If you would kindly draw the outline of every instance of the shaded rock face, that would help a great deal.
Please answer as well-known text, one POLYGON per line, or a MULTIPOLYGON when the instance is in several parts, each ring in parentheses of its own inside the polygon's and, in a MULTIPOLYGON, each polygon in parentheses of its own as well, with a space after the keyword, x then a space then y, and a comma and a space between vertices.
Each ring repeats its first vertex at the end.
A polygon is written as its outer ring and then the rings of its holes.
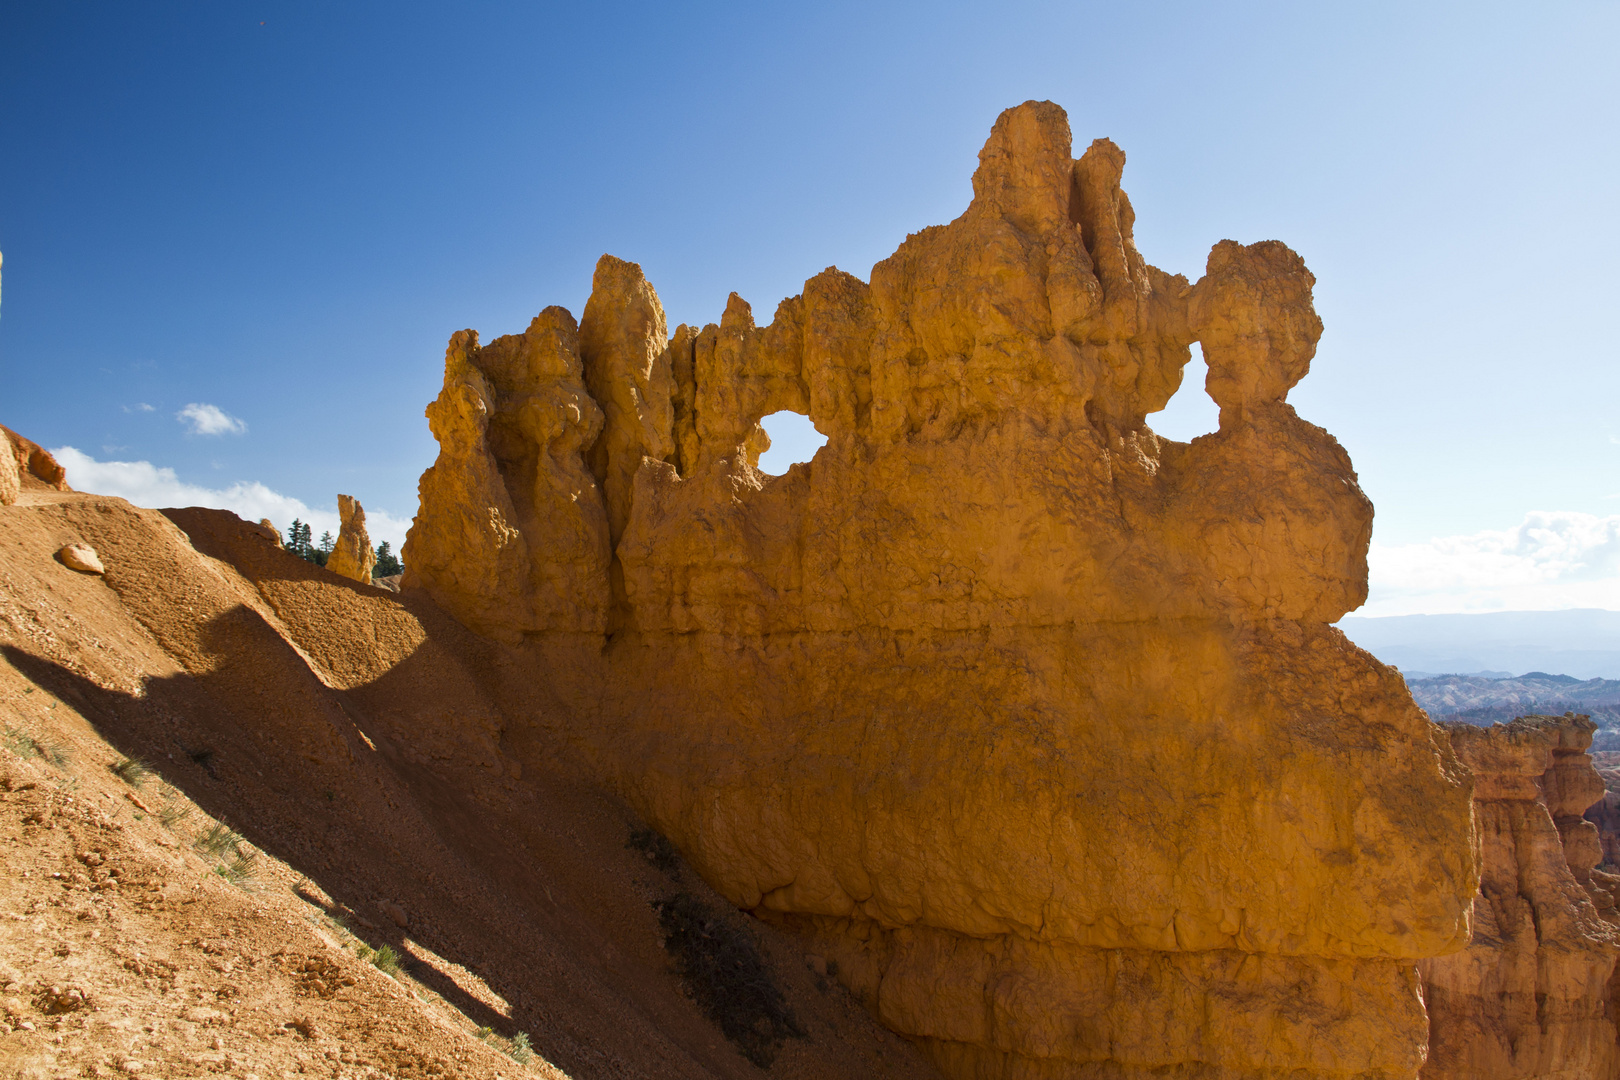
MULTIPOLYGON (((0 451, 9 450, 16 465, 19 490, 35 489, 42 490, 71 491, 66 481, 66 471, 47 450, 10 429, 0 426, 0 431, 9 443, 9 447, 0 441, 0 451)), ((0 481, 0 490, 6 490, 5 481, 0 481)))
POLYGON ((376 559, 365 524, 365 516, 361 504, 352 496, 341 494, 337 496, 340 518, 340 532, 325 564, 326 568, 342 576, 369 584, 376 559))
POLYGON ((816 275, 762 327, 734 293, 718 325, 671 331, 639 267, 604 256, 580 330, 562 308, 546 309, 525 333, 480 346, 471 330, 451 338, 444 391, 427 412, 441 446, 405 549, 405 585, 423 588, 472 628, 520 645, 557 700, 556 712, 619 790, 732 902, 801 933, 884 1023, 922 1044, 953 1077, 1413 1077, 1429 1034, 1413 961, 1463 948, 1478 877, 1468 774, 1399 678, 1328 625, 1364 600, 1372 512, 1343 448, 1286 404, 1321 335, 1305 264, 1282 243, 1217 244, 1199 283, 1152 268, 1136 250, 1120 149, 1100 139, 1075 160, 1063 110, 1033 101, 1001 115, 980 157, 972 205, 957 221, 913 235, 864 282, 833 268, 816 275), (1202 343, 1221 430, 1185 445, 1157 437, 1145 421, 1177 390, 1194 341, 1202 343), (785 409, 805 413, 829 440, 812 461, 775 478, 757 472, 761 417, 785 409))
POLYGON ((1614 896, 1620 877, 1595 869, 1603 855, 1597 828, 1581 815, 1604 797, 1604 785, 1587 753, 1596 725, 1585 716, 1527 717, 1485 728, 1458 722, 1445 723, 1458 756, 1476 774, 1475 807, 1481 833, 1484 871, 1473 907, 1473 935, 1466 950, 1419 963, 1431 1024, 1430 1057, 1421 1075, 1426 1080, 1516 1080, 1535 1077, 1589 1080, 1620 1075, 1612 980, 1620 939, 1614 896))

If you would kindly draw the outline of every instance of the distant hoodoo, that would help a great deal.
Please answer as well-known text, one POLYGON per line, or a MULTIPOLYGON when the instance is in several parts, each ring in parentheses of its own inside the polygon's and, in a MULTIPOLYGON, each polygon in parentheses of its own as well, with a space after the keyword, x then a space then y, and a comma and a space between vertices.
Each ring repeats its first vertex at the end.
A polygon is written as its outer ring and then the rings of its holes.
POLYGON ((352 496, 341 494, 337 496, 341 523, 339 535, 325 565, 327 569, 347 578, 369 584, 376 559, 366 528, 364 511, 360 503, 352 496))

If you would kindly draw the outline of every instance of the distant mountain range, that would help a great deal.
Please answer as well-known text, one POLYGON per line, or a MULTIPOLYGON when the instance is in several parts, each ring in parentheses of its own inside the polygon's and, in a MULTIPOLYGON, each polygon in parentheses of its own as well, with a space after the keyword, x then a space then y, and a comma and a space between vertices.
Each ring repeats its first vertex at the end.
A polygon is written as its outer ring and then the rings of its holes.
POLYGON ((1414 616, 1376 618, 1348 617, 1338 624, 1348 637, 1386 663, 1401 669, 1416 702, 1433 718, 1488 724, 1530 714, 1586 713, 1601 725, 1593 749, 1620 750, 1620 613, 1595 608, 1563 611, 1414 616))
POLYGON ((1408 687, 1418 704, 1435 720, 1459 720, 1482 725, 1506 721, 1529 714, 1556 715, 1571 712, 1588 714, 1602 729, 1594 736, 1594 750, 1620 750, 1620 680, 1595 679, 1581 680, 1566 675, 1532 672, 1507 679, 1452 674, 1419 679, 1408 675, 1408 687))
POLYGON ((1409 680, 1432 674, 1468 673, 1481 676, 1505 676, 1539 672, 1572 676, 1577 680, 1620 679, 1620 612, 1597 609, 1577 609, 1560 611, 1401 616, 1380 618, 1346 617, 1337 625, 1357 644, 1407 674, 1409 680))

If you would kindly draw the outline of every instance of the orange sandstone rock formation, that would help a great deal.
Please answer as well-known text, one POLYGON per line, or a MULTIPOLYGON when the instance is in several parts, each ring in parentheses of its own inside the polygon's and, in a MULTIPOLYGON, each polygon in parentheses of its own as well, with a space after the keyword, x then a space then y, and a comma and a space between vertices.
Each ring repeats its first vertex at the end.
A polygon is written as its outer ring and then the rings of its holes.
POLYGON ((1580 815, 1604 797, 1603 783, 1587 754, 1596 725, 1585 717, 1527 717, 1485 728, 1455 722, 1444 724, 1459 757, 1474 771, 1476 812, 1482 836, 1484 873, 1474 907, 1472 940, 1465 951, 1420 962, 1431 1026, 1430 1056, 1422 1080, 1592 1080, 1620 1075, 1612 983, 1620 941, 1614 894, 1620 878, 1595 869, 1602 855, 1597 828, 1580 815))
POLYGON ((1329 625, 1364 600, 1372 509, 1341 446, 1286 404, 1321 335, 1305 263, 1281 243, 1217 244, 1199 283, 1151 267, 1136 249, 1120 149, 1099 139, 1075 161, 1064 111, 1032 101, 1002 114, 981 154, 971 207, 954 222, 913 235, 865 281, 829 267, 761 327, 735 294, 718 325, 669 331, 655 292, 635 265, 603 257, 582 324, 550 307, 523 333, 481 346, 471 330, 450 339, 444 391, 427 412, 441 446, 405 549, 405 587, 422 587, 472 629, 520 645, 557 700, 555 714, 611 781, 732 902, 801 933, 878 1016, 958 1077, 1413 1077, 1423 1062, 1429 1032, 1414 961, 1463 948, 1478 877, 1468 774, 1391 671, 1329 625), (1202 343, 1221 430, 1185 445, 1156 436, 1146 422, 1177 390, 1194 341, 1202 343), (756 470, 765 414, 803 411, 828 439, 813 461, 774 478, 756 470))
POLYGON ((365 526, 365 516, 361 504, 352 496, 341 494, 337 495, 340 517, 340 533, 326 563, 326 568, 342 576, 367 584, 371 583, 371 572, 377 560, 365 526))

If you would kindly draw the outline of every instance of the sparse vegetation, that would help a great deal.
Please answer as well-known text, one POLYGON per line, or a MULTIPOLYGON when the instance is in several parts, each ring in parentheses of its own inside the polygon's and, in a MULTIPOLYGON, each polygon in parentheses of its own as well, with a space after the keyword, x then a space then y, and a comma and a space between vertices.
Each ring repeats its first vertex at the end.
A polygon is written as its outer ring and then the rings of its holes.
POLYGON ((39 740, 23 730, 7 726, 4 735, 5 745, 24 760, 40 757, 58 769, 64 770, 69 767, 70 757, 65 747, 58 743, 39 740))
POLYGON ((153 773, 151 767, 142 759, 126 757, 110 766, 111 771, 128 785, 137 789, 143 786, 153 773))
POLYGON ((223 822, 216 822, 207 832, 199 834, 194 843, 194 848, 200 853, 223 859, 228 854, 236 853, 237 845, 243 842, 243 838, 223 822))
POLYGON ((802 1038, 805 1034, 772 977, 751 934, 690 894, 682 893, 654 904, 665 936, 664 943, 691 998, 754 1065, 768 1069, 786 1038, 802 1038))
POLYGON ((533 1061, 534 1055, 528 1033, 519 1031, 511 1041, 511 1045, 508 1054, 517 1063, 526 1065, 533 1061))
POLYGON ((237 851, 232 860, 215 868, 215 872, 230 884, 243 889, 251 889, 256 885, 258 874, 258 853, 253 851, 245 852, 237 851))
POLYGON ((679 854, 669 840, 661 834, 650 828, 641 828, 632 831, 625 847, 642 852, 651 863, 662 872, 673 877, 679 873, 679 854))
POLYGON ((373 965, 391 977, 398 977, 401 972, 401 964, 399 954, 390 946, 385 944, 376 950, 370 958, 373 965))
POLYGON ((173 830, 185 821, 191 815, 192 808, 167 797, 158 812, 158 820, 166 829, 173 830))

